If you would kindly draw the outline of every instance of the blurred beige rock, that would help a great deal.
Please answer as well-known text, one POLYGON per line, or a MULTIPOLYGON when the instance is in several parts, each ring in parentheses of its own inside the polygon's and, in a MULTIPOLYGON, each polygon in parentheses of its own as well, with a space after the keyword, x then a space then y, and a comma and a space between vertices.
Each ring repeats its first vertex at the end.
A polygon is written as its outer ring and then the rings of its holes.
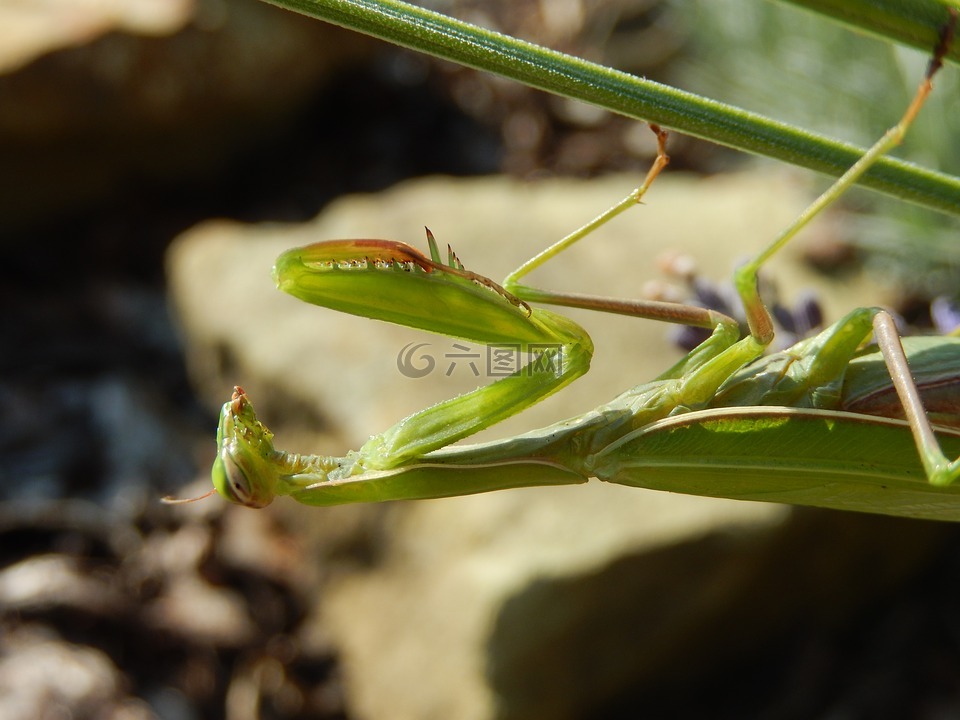
MULTIPOLYGON (((294 226, 276 224, 253 226, 224 221, 207 222, 182 235, 167 254, 171 296, 184 334, 189 363, 199 389, 214 405, 228 400, 233 384, 243 385, 265 419, 283 422, 288 409, 338 437, 338 445, 323 451, 342 453, 417 409, 485 383, 482 347, 471 348, 476 372, 447 338, 310 306, 275 290, 270 274, 273 261, 284 249, 326 239, 360 237, 402 240, 425 251, 423 225, 428 225, 441 244, 449 242, 467 268, 498 280, 538 250, 584 223, 630 190, 638 178, 626 174, 585 182, 562 180, 525 183, 497 177, 474 179, 430 178, 407 182, 383 194, 342 197, 312 223, 294 226), (437 363, 433 373, 418 379, 403 376, 396 367, 399 354, 412 343, 421 343, 437 363)), ((804 196, 784 175, 745 175, 699 180, 674 174, 661 177, 643 206, 623 216, 531 276, 530 281, 545 287, 620 297, 637 297, 646 281, 661 279, 656 259, 667 250, 691 254, 707 277, 725 283, 736 262, 757 251, 802 209, 804 196)), ((567 312, 590 332, 597 348, 591 372, 557 395, 480 437, 499 437, 586 410, 663 371, 681 356, 668 340, 669 325, 574 309, 567 312)), ((828 317, 836 317, 853 305, 871 301, 863 284, 853 280, 838 288, 797 265, 798 245, 774 260, 768 270, 784 299, 810 287, 822 296, 828 317)))
POLYGON ((51 51, 81 45, 109 32, 128 32, 144 35, 165 35, 177 31, 190 19, 195 7, 195 0, 46 0, 35 2, 24 2, 20 0, 0 0, 0 74, 10 72, 51 51))
POLYGON ((657 659, 673 653, 679 643, 711 621, 711 613, 735 596, 745 557, 789 516, 783 506, 717 501, 591 483, 586 486, 518 490, 473 497, 408 503, 390 528, 387 556, 375 572, 350 576, 331 586, 320 604, 321 616, 342 656, 347 692, 361 718, 551 719, 585 717, 601 703, 656 670, 657 659))
MULTIPOLYGON (((277 395, 314 410, 352 445, 421 407, 487 381, 465 363, 456 364, 452 340, 310 306, 276 291, 269 275, 274 259, 283 249, 325 239, 363 237, 402 240, 424 250, 423 225, 429 226, 441 244, 450 243, 467 268, 499 279, 533 253, 582 224, 631 189, 638 178, 624 175, 584 183, 568 180, 524 183, 496 177, 475 179, 430 178, 407 182, 383 194, 348 196, 335 202, 313 223, 296 226, 270 225, 248 226, 226 221, 210 221, 179 237, 167 256, 172 297, 185 335, 191 368, 202 391, 223 403, 234 383, 243 385, 259 408, 277 395), (438 366, 422 380, 403 377, 396 368, 397 355, 411 342, 428 342, 438 366)), ((545 286, 628 297, 638 295, 643 282, 659 277, 654 260, 663 249, 686 249, 721 280, 727 277, 735 261, 786 223, 802 202, 784 179, 742 177, 712 182, 667 175, 655 186, 648 205, 629 213, 531 277, 545 286)), ((657 373, 680 356, 666 340, 667 325, 571 310, 594 337, 597 351, 592 372, 515 426, 527 427, 544 419, 582 411, 657 373)))
POLYGON ((367 55, 370 44, 359 36, 262 2, 245 0, 47 0, 43 2, 0 0, 0 154, 4 159, 4 172, 0 177, 0 231, 52 221, 59 213, 85 208, 123 191, 131 180, 154 180, 181 186, 194 180, 214 178, 243 149, 267 140, 316 95, 337 68, 367 55))

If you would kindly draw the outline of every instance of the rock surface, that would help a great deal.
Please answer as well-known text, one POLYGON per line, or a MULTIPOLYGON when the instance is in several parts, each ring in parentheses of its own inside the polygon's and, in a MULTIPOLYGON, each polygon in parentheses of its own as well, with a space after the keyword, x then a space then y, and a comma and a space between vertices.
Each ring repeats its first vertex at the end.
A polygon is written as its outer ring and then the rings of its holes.
POLYGON ((126 32, 148 36, 163 36, 179 31, 189 20, 198 4, 193 0, 51 0, 29 4, 13 0, 1 0, 0 5, 0 26, 2 34, 0 45, 0 73, 9 73, 50 52, 85 44, 109 32, 126 32))
POLYGON ((55 220, 59 214, 82 209, 116 196, 131 182, 185 185, 214 176, 252 146, 269 142, 272 132, 281 132, 296 112, 329 80, 331 71, 366 53, 368 44, 328 25, 262 3, 232 0, 89 2, 13 3, 0 1, 0 107, 0 151, 5 159, 5 171, 0 179, 0 230, 55 220))

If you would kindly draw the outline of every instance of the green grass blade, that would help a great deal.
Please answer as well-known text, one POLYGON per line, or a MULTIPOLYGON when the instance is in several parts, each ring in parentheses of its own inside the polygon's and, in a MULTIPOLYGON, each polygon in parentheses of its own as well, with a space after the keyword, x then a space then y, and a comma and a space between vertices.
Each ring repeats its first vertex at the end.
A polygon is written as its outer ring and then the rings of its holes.
MULTIPOLYGON (((863 148, 833 140, 769 118, 459 21, 397 0, 265 0, 279 6, 467 66, 491 72, 558 95, 580 100, 638 120, 654 122, 674 130, 740 150, 780 160, 838 177, 864 153, 863 148)), ((925 169, 896 159, 883 158, 861 179, 861 185, 953 215, 960 215, 960 178, 925 169)))

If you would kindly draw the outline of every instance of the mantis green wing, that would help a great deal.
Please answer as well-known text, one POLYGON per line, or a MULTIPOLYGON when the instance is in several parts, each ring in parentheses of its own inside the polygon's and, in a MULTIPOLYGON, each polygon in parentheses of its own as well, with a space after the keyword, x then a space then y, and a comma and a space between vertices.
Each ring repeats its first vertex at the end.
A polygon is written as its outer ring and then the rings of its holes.
MULTIPOLYGON (((609 482, 652 489, 745 500, 757 500, 926 519, 960 521, 960 485, 932 486, 919 459, 907 422, 840 411, 772 407, 705 410, 672 417, 631 433, 606 449, 598 460, 597 475, 609 482)), ((960 457, 960 429, 938 428, 937 437, 945 453, 960 457)))

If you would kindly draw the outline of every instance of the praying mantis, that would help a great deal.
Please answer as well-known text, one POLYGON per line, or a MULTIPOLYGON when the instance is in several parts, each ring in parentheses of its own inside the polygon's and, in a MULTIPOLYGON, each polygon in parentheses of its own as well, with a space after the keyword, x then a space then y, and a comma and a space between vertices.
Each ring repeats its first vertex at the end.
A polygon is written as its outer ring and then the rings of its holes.
POLYGON ((760 254, 735 272, 734 283, 745 309, 750 333, 741 338, 737 322, 715 310, 666 302, 621 300, 548 291, 524 285, 523 277, 640 201, 668 162, 665 132, 656 127, 659 154, 642 184, 616 205, 520 266, 500 284, 465 268, 450 248, 445 259, 428 229, 429 257, 403 243, 380 240, 327 241, 289 250, 277 259, 273 274, 279 288, 302 300, 332 309, 490 345, 517 345, 532 358, 525 367, 493 383, 416 412, 342 457, 290 453, 274 448, 272 433, 258 420, 248 396, 238 386, 221 410, 212 476, 215 490, 229 501, 260 508, 283 494, 310 505, 447 497, 518 487, 583 483, 590 479, 697 495, 777 502, 931 519, 960 520, 960 482, 960 417, 960 336, 901 338, 890 314, 879 308, 857 308, 817 335, 780 352, 765 355, 775 331, 758 289, 757 271, 816 215, 838 199, 869 167, 901 141, 928 96, 957 21, 954 13, 914 98, 901 119, 760 254), (713 333, 669 370, 589 412, 518 436, 472 445, 453 445, 558 391, 588 371, 593 348, 589 333, 570 319, 535 304, 584 308, 706 328, 713 333))

